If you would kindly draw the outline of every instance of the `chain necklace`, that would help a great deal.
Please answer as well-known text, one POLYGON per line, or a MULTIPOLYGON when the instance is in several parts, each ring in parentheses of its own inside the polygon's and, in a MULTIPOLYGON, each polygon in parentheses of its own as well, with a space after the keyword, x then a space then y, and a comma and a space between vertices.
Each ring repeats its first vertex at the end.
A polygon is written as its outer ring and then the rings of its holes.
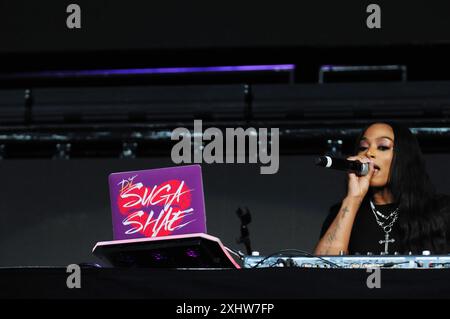
POLYGON ((399 207, 398 207, 392 212, 388 215, 386 216, 380 212, 375 208, 375 206, 371 200, 370 203, 371 209, 376 219, 377 224, 381 227, 385 234, 385 236, 384 240, 380 240, 378 244, 384 244, 384 254, 388 254, 389 253, 388 248, 389 243, 391 243, 395 242, 395 238, 389 239, 389 234, 392 230, 392 227, 398 218, 399 207))

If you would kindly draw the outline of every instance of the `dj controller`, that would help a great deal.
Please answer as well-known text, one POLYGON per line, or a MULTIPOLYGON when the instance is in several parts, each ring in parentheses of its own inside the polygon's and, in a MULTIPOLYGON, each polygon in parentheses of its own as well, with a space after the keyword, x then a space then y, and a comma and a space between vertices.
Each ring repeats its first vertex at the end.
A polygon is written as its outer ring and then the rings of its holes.
POLYGON ((450 255, 429 255, 426 251, 421 255, 349 255, 329 256, 281 255, 259 256, 248 256, 244 258, 244 268, 251 268, 286 267, 313 268, 341 268, 348 269, 371 268, 390 268, 413 269, 429 269, 450 268, 450 255))

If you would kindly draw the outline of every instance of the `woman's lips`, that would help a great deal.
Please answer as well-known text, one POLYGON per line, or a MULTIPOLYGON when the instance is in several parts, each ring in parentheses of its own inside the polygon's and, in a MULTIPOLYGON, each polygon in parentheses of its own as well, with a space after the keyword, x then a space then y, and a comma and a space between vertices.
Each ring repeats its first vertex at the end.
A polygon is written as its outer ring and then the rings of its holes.
POLYGON ((374 174, 376 174, 380 171, 380 167, 378 165, 374 165, 374 174))

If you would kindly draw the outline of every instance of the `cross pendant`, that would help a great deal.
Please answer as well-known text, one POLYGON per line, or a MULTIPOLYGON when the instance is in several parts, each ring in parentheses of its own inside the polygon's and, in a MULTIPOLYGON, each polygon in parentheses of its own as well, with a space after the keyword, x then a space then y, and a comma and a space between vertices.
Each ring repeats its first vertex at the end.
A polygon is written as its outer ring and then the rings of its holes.
POLYGON ((389 239, 389 233, 385 233, 385 240, 381 240, 380 239, 379 244, 383 244, 384 242, 384 253, 386 254, 390 253, 388 251, 388 247, 389 243, 391 243, 395 242, 395 239, 389 239))

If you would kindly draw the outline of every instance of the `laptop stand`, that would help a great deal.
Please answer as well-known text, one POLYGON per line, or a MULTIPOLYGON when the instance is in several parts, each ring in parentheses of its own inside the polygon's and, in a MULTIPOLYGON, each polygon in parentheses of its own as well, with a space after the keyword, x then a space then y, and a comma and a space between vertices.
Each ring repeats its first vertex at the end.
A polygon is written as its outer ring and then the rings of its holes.
POLYGON ((230 255, 218 238, 202 233, 194 233, 196 234, 177 235, 152 238, 145 238, 125 240, 119 240, 104 242, 98 242, 93 249, 93 254, 114 267, 135 268, 170 268, 181 269, 204 268, 241 268, 230 255))

